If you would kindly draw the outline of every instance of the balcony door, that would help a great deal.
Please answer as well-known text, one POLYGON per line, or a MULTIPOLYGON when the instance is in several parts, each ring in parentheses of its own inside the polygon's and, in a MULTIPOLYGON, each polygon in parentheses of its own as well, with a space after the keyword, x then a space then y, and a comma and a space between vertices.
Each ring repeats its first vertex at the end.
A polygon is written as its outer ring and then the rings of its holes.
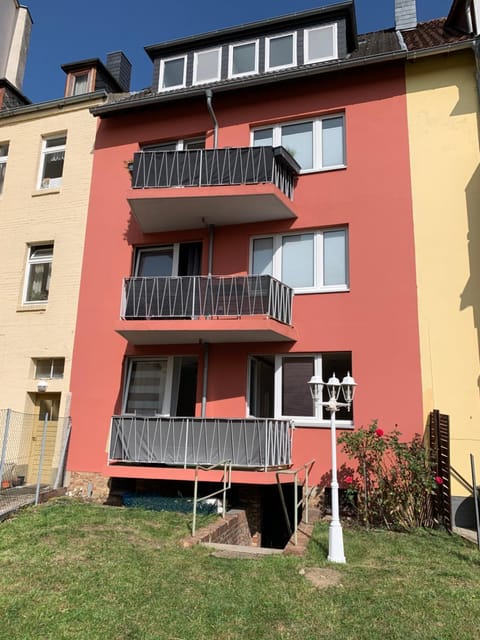
POLYGON ((170 357, 160 358, 136 359, 129 360, 124 398, 124 413, 148 416, 172 416, 191 417, 195 416, 197 373, 197 358, 188 356, 178 357, 170 357))
POLYGON ((201 264, 202 242, 189 242, 138 249, 137 253, 135 269, 135 275, 139 277, 160 277, 183 276, 193 276, 200 275, 201 271, 201 264))

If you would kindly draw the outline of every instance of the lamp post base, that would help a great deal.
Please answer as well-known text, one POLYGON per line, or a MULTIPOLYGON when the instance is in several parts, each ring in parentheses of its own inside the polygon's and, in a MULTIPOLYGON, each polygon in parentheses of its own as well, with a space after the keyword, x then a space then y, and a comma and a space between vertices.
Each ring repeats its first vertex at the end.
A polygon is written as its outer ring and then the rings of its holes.
POLYGON ((331 521, 329 528, 329 548, 328 559, 330 562, 341 563, 346 563, 346 559, 344 554, 343 535, 342 527, 339 521, 331 521))

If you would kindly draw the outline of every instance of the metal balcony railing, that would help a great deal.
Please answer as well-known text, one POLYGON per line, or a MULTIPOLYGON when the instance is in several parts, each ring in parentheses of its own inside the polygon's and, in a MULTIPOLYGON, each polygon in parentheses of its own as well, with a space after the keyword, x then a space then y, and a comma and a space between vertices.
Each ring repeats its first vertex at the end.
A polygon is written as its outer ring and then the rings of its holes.
POLYGON ((236 317, 258 315, 264 315, 287 325, 291 325, 292 313, 293 289, 272 277, 267 275, 252 275, 248 276, 225 276, 137 277, 124 279, 121 315, 122 319, 151 319, 190 318, 210 316, 222 317, 227 316, 236 317))
POLYGON ((255 419, 165 417, 157 416, 119 415, 112 418, 109 448, 109 463, 158 464, 183 467, 218 464, 226 460, 231 460, 233 467, 248 468, 266 470, 272 467, 283 467, 291 464, 291 456, 293 423, 289 420, 255 419))
POLYGON ((132 176, 132 188, 137 189, 154 188, 240 185, 266 183, 274 183, 288 198, 293 199, 295 179, 301 169, 289 153, 282 147, 266 147, 253 147, 210 149, 200 149, 180 151, 143 151, 135 153, 131 170, 132 176))

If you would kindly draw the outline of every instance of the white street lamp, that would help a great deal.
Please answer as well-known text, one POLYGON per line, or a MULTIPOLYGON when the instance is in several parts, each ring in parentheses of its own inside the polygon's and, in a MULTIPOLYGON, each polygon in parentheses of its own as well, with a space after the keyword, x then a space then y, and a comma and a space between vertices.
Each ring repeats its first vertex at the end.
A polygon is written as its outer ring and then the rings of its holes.
POLYGON ((328 561, 340 563, 346 563, 343 542, 343 533, 339 515, 339 505, 336 451, 337 452, 335 414, 342 406, 350 410, 356 386, 355 381, 349 372, 343 379, 341 383, 334 373, 326 384, 329 399, 326 403, 322 399, 322 394, 324 383, 320 376, 313 376, 308 382, 314 403, 316 416, 320 414, 319 407, 325 407, 330 411, 332 472, 331 489, 332 517, 329 528, 329 546, 328 561), (338 402, 341 389, 345 402, 338 402))

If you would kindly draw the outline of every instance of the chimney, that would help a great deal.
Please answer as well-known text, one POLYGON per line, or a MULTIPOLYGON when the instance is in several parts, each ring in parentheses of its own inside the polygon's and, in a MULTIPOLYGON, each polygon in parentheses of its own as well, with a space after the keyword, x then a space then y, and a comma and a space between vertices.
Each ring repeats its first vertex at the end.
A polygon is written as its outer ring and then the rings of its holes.
POLYGON ((106 63, 106 67, 113 77, 117 80, 123 91, 127 92, 130 90, 131 64, 130 62, 122 51, 107 54, 106 63))
POLYGON ((395 0, 395 28, 398 30, 416 29, 417 23, 416 0, 395 0))

